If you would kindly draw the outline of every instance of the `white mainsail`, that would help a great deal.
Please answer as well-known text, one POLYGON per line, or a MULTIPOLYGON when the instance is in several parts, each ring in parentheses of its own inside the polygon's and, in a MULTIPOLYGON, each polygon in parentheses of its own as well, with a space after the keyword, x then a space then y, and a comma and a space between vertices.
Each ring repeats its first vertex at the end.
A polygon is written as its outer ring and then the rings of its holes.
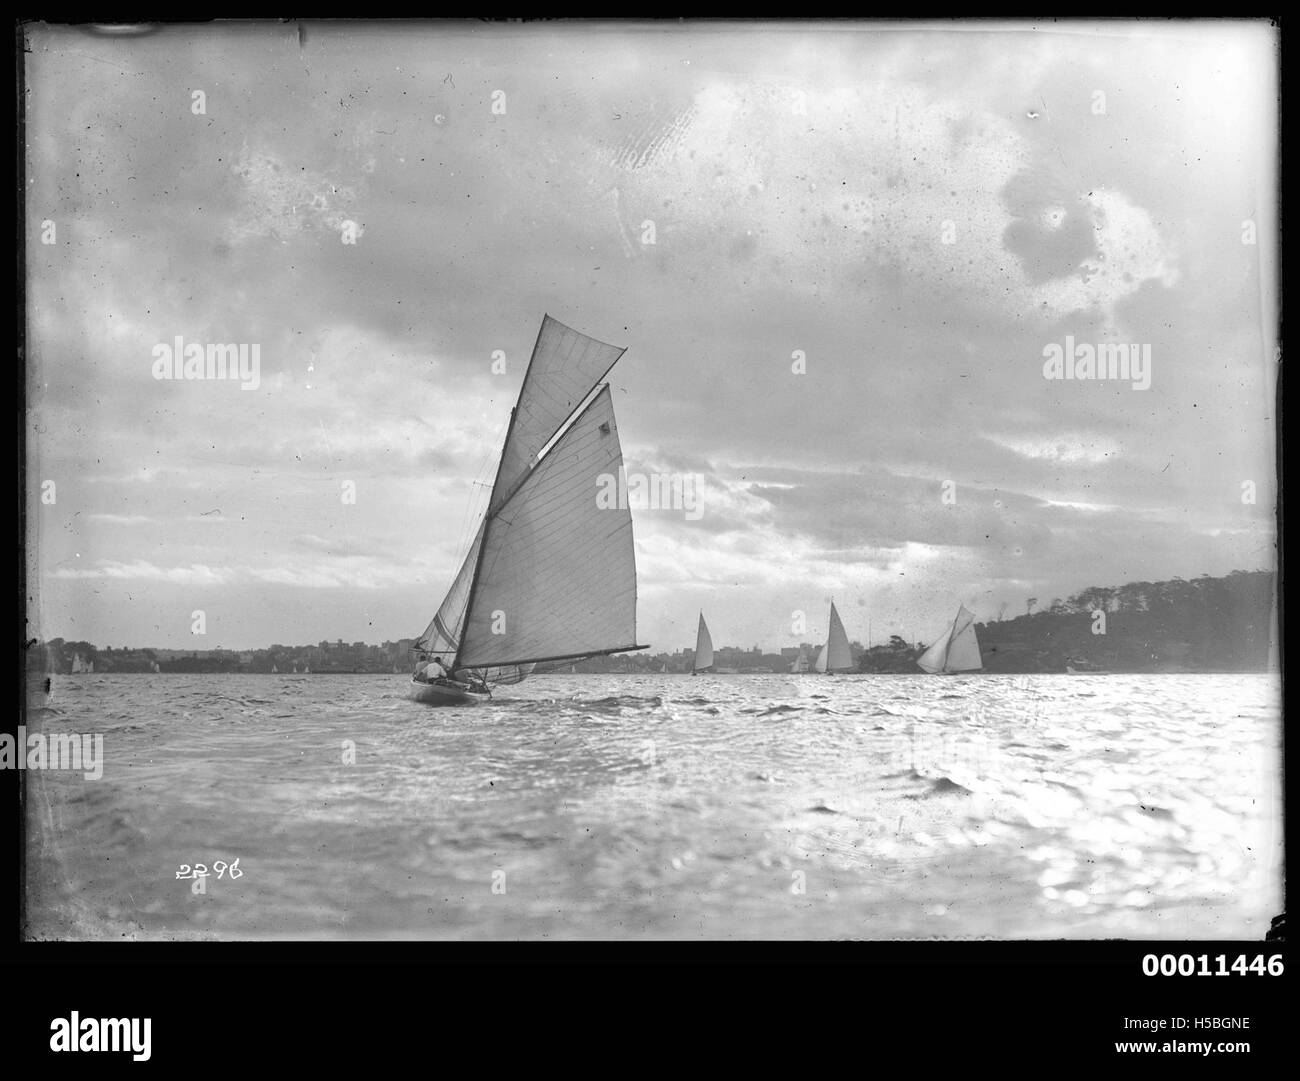
POLYGON ((852 670, 852 661, 850 647, 844 627, 832 601, 830 612, 828 640, 821 648, 814 664, 814 671, 821 673, 852 670))
POLYGON ((646 648, 635 644, 635 563, 630 510, 599 499, 604 477, 620 475, 622 457, 609 387, 604 385, 575 416, 575 412, 625 350, 588 338, 546 315, 511 420, 489 505, 470 549, 439 610, 414 646, 419 652, 439 655, 452 670, 472 669, 488 683, 517 683, 539 663, 646 648))
POLYGON ((635 646, 635 568, 631 515, 627 507, 604 506, 597 497, 602 476, 618 476, 622 462, 609 389, 606 385, 530 473, 511 499, 502 504, 485 526, 479 578, 469 603, 457 665, 474 668, 574 657, 635 646))
POLYGON ((692 669, 692 674, 712 667, 714 662, 712 640, 701 611, 697 633, 697 641, 692 669))
POLYGON ((951 627, 921 655, 916 663, 927 673, 949 673, 982 669, 982 659, 975 630, 973 614, 960 605, 959 611, 951 627))
POLYGON ((791 665, 790 670, 794 674, 802 674, 807 673, 810 667, 806 652, 802 646, 798 655, 791 665))

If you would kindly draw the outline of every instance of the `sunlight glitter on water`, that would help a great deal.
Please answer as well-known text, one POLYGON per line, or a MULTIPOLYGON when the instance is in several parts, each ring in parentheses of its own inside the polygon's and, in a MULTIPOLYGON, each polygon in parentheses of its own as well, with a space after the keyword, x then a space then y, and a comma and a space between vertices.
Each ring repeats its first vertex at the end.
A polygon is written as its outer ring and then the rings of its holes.
POLYGON ((822 938, 999 937, 1260 937, 1281 905, 1280 710, 1276 676, 787 677, 547 676, 525 682, 485 706, 437 711, 406 700, 403 676, 95 676, 59 677, 27 721, 31 731, 104 733, 106 763, 101 781, 53 771, 29 772, 29 932, 36 937, 822 938), (174 875, 179 865, 240 857, 244 876, 195 893, 174 875))

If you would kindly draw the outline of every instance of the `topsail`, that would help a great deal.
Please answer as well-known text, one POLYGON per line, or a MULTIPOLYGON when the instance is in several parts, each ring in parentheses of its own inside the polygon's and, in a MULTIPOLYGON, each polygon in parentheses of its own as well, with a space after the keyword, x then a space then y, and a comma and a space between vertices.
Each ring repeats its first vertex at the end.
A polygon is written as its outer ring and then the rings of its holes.
POLYGON ((535 463, 536 458, 621 356, 626 349, 603 343, 580 333, 545 315, 506 438, 488 512, 490 517, 510 498, 535 463))
POLYGON ((927 673, 949 673, 982 669, 982 659, 974 626, 973 614, 961 606, 952 626, 918 658, 917 663, 927 673))
POLYGON ((538 663, 644 648, 635 644, 636 578, 630 510, 599 499, 604 477, 620 475, 622 456, 608 385, 586 401, 624 350, 589 337, 545 316, 510 424, 485 517, 444 601, 416 645, 416 650, 441 656, 451 670, 473 669, 490 682, 518 682, 538 663))

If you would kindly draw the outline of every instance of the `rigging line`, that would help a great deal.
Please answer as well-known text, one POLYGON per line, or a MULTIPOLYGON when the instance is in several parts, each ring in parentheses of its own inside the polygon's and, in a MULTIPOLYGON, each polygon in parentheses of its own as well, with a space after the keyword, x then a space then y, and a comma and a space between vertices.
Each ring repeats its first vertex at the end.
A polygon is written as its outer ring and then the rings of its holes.
POLYGON ((477 505, 483 495, 481 489, 486 483, 484 476, 495 460, 492 447, 499 445, 503 424, 498 424, 492 439, 482 457, 472 479, 470 497, 467 501, 456 549, 456 560, 457 568, 465 560, 481 514, 477 505))

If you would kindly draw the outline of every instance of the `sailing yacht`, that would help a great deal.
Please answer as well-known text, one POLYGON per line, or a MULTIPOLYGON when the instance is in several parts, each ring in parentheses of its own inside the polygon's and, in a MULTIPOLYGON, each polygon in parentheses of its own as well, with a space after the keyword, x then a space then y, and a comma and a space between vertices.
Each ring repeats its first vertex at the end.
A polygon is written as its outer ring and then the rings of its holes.
POLYGON ((799 654, 789 667, 792 674, 806 674, 810 669, 810 664, 806 651, 801 645, 799 654))
POLYGON ((636 578, 631 516, 628 507, 603 506, 597 497, 602 477, 620 475, 622 458, 609 386, 601 381, 626 350, 589 337, 545 315, 509 425, 484 518, 442 604, 414 647, 418 662, 408 691, 414 700, 431 705, 465 704, 489 699, 492 685, 519 683, 538 665, 649 648, 635 643, 636 578))
POLYGON ((917 664, 928 674, 950 674, 982 669, 982 659, 975 630, 973 613, 961 606, 953 623, 918 659, 917 664))
POLYGON ((853 666, 850 648, 844 627, 832 601, 830 609, 828 641, 822 646, 813 665, 813 670, 818 673, 827 674, 852 670, 853 666))
POLYGON ((701 611, 699 618, 697 633, 697 641, 691 674, 695 675, 704 672, 712 672, 714 660, 711 637, 701 611))

